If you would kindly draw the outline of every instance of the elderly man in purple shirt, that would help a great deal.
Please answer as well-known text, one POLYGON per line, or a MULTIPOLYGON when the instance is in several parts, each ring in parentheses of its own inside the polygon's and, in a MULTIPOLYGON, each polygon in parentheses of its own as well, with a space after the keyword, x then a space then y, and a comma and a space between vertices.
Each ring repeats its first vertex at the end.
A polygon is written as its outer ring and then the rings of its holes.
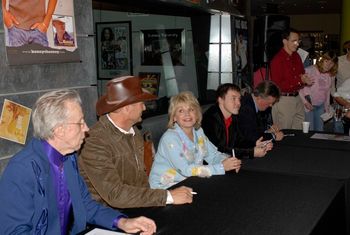
POLYGON ((85 122, 81 107, 81 101, 77 92, 72 90, 59 90, 47 93, 39 98, 33 111, 32 119, 35 138, 30 141, 25 148, 14 156, 10 161, 0 181, 0 234, 42 234, 55 235, 76 234, 84 230, 87 223, 93 224, 111 229, 120 229, 130 233, 153 234, 157 228, 153 220, 143 217, 129 219, 123 214, 117 211, 99 204, 92 199, 83 180, 79 174, 75 152, 80 148, 88 128, 85 122))

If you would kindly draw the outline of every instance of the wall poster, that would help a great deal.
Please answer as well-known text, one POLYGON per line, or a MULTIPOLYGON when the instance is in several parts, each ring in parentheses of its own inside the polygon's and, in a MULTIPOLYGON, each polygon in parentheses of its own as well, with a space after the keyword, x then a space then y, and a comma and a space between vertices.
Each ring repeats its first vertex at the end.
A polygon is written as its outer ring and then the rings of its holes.
POLYGON ((5 6, 2 10, 4 22, 5 40, 8 65, 34 64, 45 63, 72 62, 79 62, 80 58, 77 43, 77 38, 75 24, 74 9, 73 0, 43 0, 39 1, 11 0, 2 0, 5 6))
POLYGON ((120 76, 128 75, 132 75, 132 68, 131 33, 131 24, 130 20, 125 22, 112 22, 96 23, 97 45, 98 74, 98 79, 108 79, 120 76))
POLYGON ((234 17, 235 35, 235 41, 236 49, 235 47, 236 55, 236 62, 237 70, 240 71, 245 70, 248 64, 248 56, 247 58, 248 52, 248 28, 247 26, 248 24, 246 19, 236 17, 235 19, 234 17))
POLYGON ((5 99, 4 102, 1 116, 0 121, 0 137, 8 140, 16 142, 21 144, 25 144, 30 118, 31 113, 31 109, 29 108, 9 100, 5 99))
POLYGON ((158 96, 159 86, 160 80, 160 76, 161 74, 157 72, 139 72, 139 77, 141 81, 141 84, 142 88, 146 89, 148 92, 156 96, 158 96))
POLYGON ((180 66, 184 66, 185 62, 184 60, 185 44, 185 29, 165 29, 163 30, 141 30, 141 65, 154 66, 167 65, 180 66))

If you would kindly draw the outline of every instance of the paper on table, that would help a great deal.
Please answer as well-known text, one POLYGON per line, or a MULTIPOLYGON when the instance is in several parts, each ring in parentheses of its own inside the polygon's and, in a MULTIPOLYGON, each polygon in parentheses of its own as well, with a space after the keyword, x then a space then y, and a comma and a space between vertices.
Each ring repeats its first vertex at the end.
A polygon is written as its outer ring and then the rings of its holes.
POLYGON ((91 231, 85 234, 86 235, 124 235, 128 233, 124 233, 112 231, 96 228, 91 231))
POLYGON ((309 54, 308 52, 300 48, 298 48, 297 52, 301 58, 302 62, 304 63, 305 60, 309 54))
POLYGON ((315 133, 315 134, 310 137, 310 138, 315 139, 334 140, 337 141, 345 141, 350 142, 350 136, 335 134, 327 134, 319 133, 315 133))

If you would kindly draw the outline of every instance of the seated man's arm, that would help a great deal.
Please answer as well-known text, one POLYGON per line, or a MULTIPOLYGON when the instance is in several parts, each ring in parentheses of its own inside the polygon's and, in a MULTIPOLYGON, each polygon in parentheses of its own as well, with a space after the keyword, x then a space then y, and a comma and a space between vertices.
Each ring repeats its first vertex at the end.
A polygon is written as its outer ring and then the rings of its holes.
POLYGON ((10 162, 7 167, 2 176, 0 183, 0 234, 33 234, 33 231, 37 225, 32 219, 34 218, 38 219, 38 215, 35 216, 34 198, 36 193, 44 193, 46 189, 42 189, 40 192, 36 181, 34 172, 31 171, 32 167, 30 166, 26 167, 26 166, 17 162, 10 162))
POLYGON ((249 148, 255 146, 255 143, 260 136, 258 133, 258 129, 255 111, 251 110, 250 108, 244 107, 242 106, 239 112, 237 123, 238 123, 238 128, 240 132, 239 139, 237 142, 239 148, 240 147, 249 148))

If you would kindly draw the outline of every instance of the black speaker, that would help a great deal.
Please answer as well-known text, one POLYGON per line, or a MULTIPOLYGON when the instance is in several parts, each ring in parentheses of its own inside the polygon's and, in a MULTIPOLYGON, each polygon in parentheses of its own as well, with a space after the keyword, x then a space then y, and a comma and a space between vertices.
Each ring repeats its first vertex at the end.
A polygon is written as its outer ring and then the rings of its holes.
POLYGON ((282 33, 285 29, 289 28, 290 23, 290 19, 288 16, 280 15, 264 15, 266 16, 261 16, 254 20, 254 26, 253 49, 253 59, 254 67, 258 68, 264 65, 269 62, 278 51, 283 47, 282 38, 282 33))

